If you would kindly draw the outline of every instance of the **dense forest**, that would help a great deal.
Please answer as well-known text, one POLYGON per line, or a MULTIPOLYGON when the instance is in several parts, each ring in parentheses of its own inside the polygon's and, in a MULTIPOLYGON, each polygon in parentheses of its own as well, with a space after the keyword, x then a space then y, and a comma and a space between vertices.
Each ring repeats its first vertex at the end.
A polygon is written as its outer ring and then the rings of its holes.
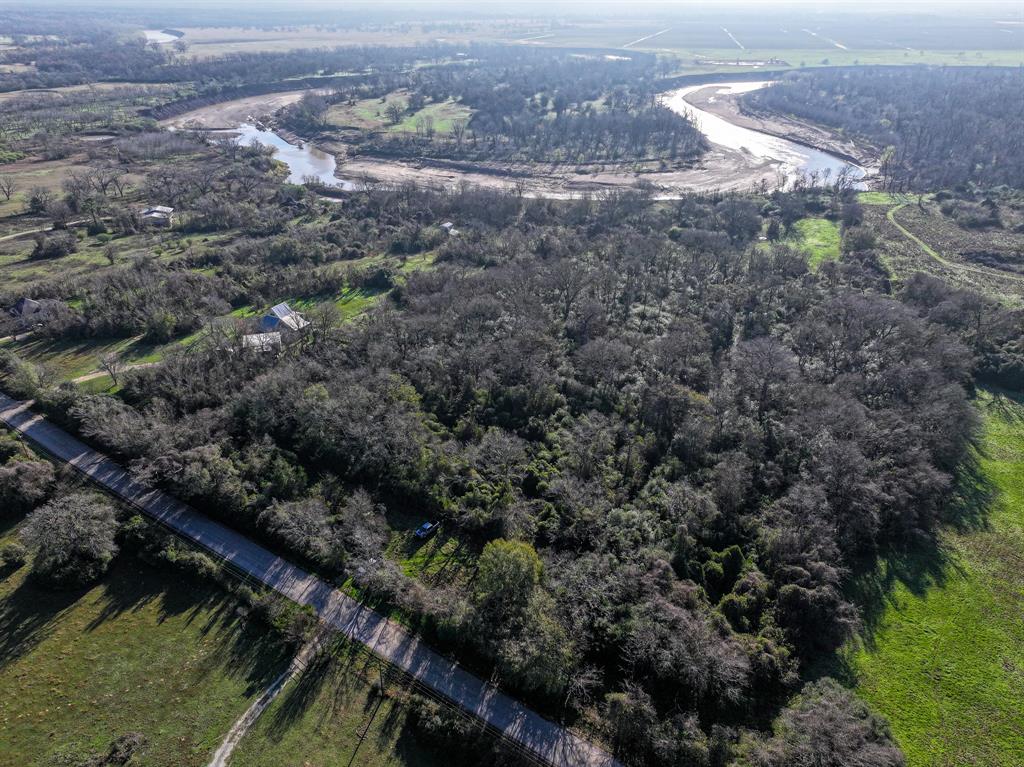
POLYGON ((351 104, 361 98, 383 98, 400 87, 408 96, 392 105, 394 123, 430 104, 457 103, 470 108, 473 115, 438 132, 431 118, 416 125, 417 131, 397 134, 377 131, 344 135, 355 151, 405 157, 586 163, 659 158, 674 161, 693 159, 708 147, 706 141, 690 120, 657 103, 661 66, 653 56, 641 54, 611 58, 594 55, 573 55, 540 49, 471 45, 458 52, 454 62, 425 66, 349 88, 340 83, 329 96, 311 95, 284 112, 283 124, 307 136, 325 130, 327 113, 332 104, 351 104))
MULTIPOLYGON (((808 686, 787 710, 807 665, 831 653, 858 628, 859 607, 845 592, 850 578, 883 552, 934 531, 975 428, 968 396, 973 375, 1020 364, 1020 318, 988 300, 922 276, 893 292, 869 237, 858 234, 858 206, 849 192, 812 189, 763 197, 710 195, 659 204, 640 191, 562 203, 466 188, 441 196, 408 186, 367 188, 322 219, 323 202, 278 181, 264 151, 190 137, 120 139, 121 156, 188 157, 152 180, 190 212, 179 225, 199 231, 239 226, 247 237, 171 266, 145 260, 104 271, 83 284, 54 282, 35 291, 48 310, 39 333, 174 336, 236 306, 288 295, 322 296, 355 279, 391 292, 362 322, 338 327, 328 308, 311 314, 313 327, 275 356, 241 348, 229 325, 151 368, 124 372, 118 398, 51 386, 32 365, 3 352, 4 389, 29 397, 152 482, 327 575, 354 577, 362 590, 403 610, 437 644, 493 671, 496 679, 554 716, 585 719, 603 730, 629 764, 789 764, 820 748, 841 748, 840 763, 901 764, 881 722, 830 681, 808 686), (410 509, 441 522, 478 554, 475 580, 427 583, 408 576, 385 554, 388 509, 410 509), (803 256, 782 245, 752 248, 766 221, 788 222, 827 207, 848 224, 844 259, 810 272, 803 256), (400 280, 386 273, 324 269, 369 251, 414 253, 437 249, 435 267, 400 280), (435 223, 458 220, 461 236, 445 239, 435 223), (783 724, 772 734, 766 726, 780 710, 783 724)), ((61 204, 71 207, 103 191, 71 185, 61 204)))
MULTIPOLYGON (((692 122, 657 103, 669 66, 653 55, 622 48, 619 56, 527 46, 435 43, 189 57, 183 46, 155 46, 85 17, 50 37, 16 14, 12 47, 0 50, 0 91, 104 82, 104 86, 0 98, 0 188, 4 281, 0 281, 0 392, 24 400, 150 482, 402 621, 437 648, 546 715, 602 743, 629 767, 897 767, 905 763, 884 721, 829 672, 878 606, 860 579, 975 512, 969 490, 978 433, 975 386, 996 385, 1024 394, 1024 313, 1013 296, 944 278, 992 269, 1008 280, 1020 276, 1024 202, 1012 187, 1023 183, 1021 71, 916 67, 802 70, 745 97, 744 109, 780 112, 830 126, 878 148, 888 191, 921 190, 918 201, 852 189, 848 178, 815 175, 789 189, 712 192, 659 200, 649 184, 561 200, 458 183, 445 191, 366 181, 344 190, 292 182, 271 148, 206 129, 162 130, 155 116, 280 86, 309 92, 267 121, 300 136, 343 140, 348 153, 454 162, 689 165, 709 147, 692 122), (963 235, 961 250, 932 249, 894 217, 899 210, 963 235), (298 307, 309 324, 260 341, 267 309, 281 301, 298 307), (896 271, 882 240, 894 232, 906 248, 950 271, 896 271), (808 222, 835 237, 835 253, 811 260, 799 228, 808 222), (409 560, 443 538, 450 547, 443 567, 417 570, 409 560), (370 101, 359 128, 330 122, 331 115, 370 101), (419 114, 442 105, 457 115, 442 129, 419 114), (428 544, 411 533, 425 521, 440 523, 428 544), (155 204, 174 211, 153 222, 155 204)), ((184 548, 8 436, 0 436, 0 519, 20 540, 0 545, 0 575, 27 566, 46 589, 76 589, 95 582, 128 553, 189 576, 227 579, 210 557, 184 548)), ((479 732, 428 700, 409 701, 418 734, 458 765, 491 762, 479 732)), ((311 638, 315 614, 236 584, 237 611, 280 634, 292 652, 311 638)))
POLYGON ((745 107, 789 114, 843 130, 847 134, 867 140, 881 152, 881 174, 887 187, 893 191, 926 190, 972 183, 988 187, 1004 184, 1017 187, 1024 183, 1024 136, 1018 127, 1024 123, 1024 70, 1008 68, 936 67, 859 67, 826 69, 789 73, 773 86, 744 96, 745 107))
MULTIPOLYGON (((444 66, 421 68, 410 73, 401 85, 410 92, 409 106, 443 102, 450 99, 469 106, 474 113, 468 122, 436 136, 428 126, 412 134, 374 133, 354 138, 360 152, 388 155, 483 160, 508 160, 581 163, 661 158, 677 162, 694 158, 707 148, 707 142, 691 122, 657 103, 659 65, 652 56, 640 54, 613 57, 570 55, 545 50, 473 46, 469 52, 473 66, 444 66)), ((305 104, 294 106, 285 121, 301 131, 319 127, 305 104)), ((343 89, 327 102, 351 101, 359 92, 343 89)), ((382 96, 388 92, 379 86, 361 93, 382 96)))
POLYGON ((46 88, 106 81, 120 81, 152 83, 195 83, 200 91, 252 83, 262 83, 319 73, 327 74, 364 71, 369 65, 378 70, 403 69, 422 59, 431 59, 454 54, 456 47, 436 44, 406 47, 341 47, 333 49, 306 49, 277 53, 238 53, 203 59, 190 58, 172 47, 158 47, 146 44, 143 39, 125 39, 121 34, 106 31, 94 33, 80 40, 42 38, 25 41, 17 48, 0 52, 0 63, 10 65, 34 63, 33 71, 9 71, 0 76, 0 90, 9 91, 31 88, 46 88))

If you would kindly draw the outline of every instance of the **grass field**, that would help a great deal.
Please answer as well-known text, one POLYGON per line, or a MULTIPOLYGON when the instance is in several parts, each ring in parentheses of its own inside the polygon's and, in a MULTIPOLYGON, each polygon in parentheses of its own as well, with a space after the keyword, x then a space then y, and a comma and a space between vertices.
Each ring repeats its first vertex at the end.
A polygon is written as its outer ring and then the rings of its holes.
POLYGON ((403 91, 398 91, 387 96, 383 101, 379 98, 361 99, 352 104, 340 104, 332 106, 328 113, 328 123, 336 127, 347 127, 365 130, 386 130, 390 132, 402 133, 415 132, 419 121, 428 117, 433 119, 434 130, 441 135, 447 134, 451 129, 453 122, 458 119, 468 119, 472 116, 473 110, 450 99, 446 101, 428 104, 413 114, 405 114, 401 121, 394 125, 389 124, 385 114, 388 105, 394 102, 403 105, 407 103, 408 94, 403 91))
POLYGON ((21 358, 44 366, 62 380, 70 380, 97 370, 102 356, 112 353, 118 354, 126 364, 134 364, 158 361, 162 355, 160 346, 142 343, 141 337, 122 339, 81 339, 59 340, 29 336, 23 340, 3 342, 0 347, 12 350, 21 358))
POLYGON ((795 223, 792 232, 785 241, 808 253, 808 262, 812 269, 817 269, 822 262, 829 260, 838 260, 840 253, 840 236, 839 227, 836 222, 819 218, 805 218, 795 223))
POLYGON ((877 206, 883 205, 888 206, 892 206, 906 202, 911 198, 906 195, 895 194, 881 191, 862 191, 857 193, 857 199, 862 205, 877 206))
POLYGON ((976 502, 990 499, 987 516, 943 534, 940 548, 892 565, 878 575, 888 590, 883 614, 868 617, 871 634, 850 651, 849 664, 858 680, 858 691, 878 711, 886 715, 911 767, 943 767, 950 765, 1018 766, 1024 763, 1024 627, 1021 617, 1024 610, 1024 403, 998 394, 982 393, 978 405, 984 417, 984 439, 978 455, 978 476, 968 486, 976 502))
POLYGON ((398 124, 387 128, 392 132, 415 132, 418 121, 424 118, 433 118, 433 128, 438 134, 445 135, 451 130, 453 123, 457 120, 469 120, 473 113, 472 109, 450 99, 443 102, 429 104, 415 113, 407 116, 398 124))
POLYGON ((129 560, 116 566, 98 586, 83 592, 56 592, 40 589, 25 578, 26 567, 0 579, 0 765, 78 764, 94 752, 104 751, 113 739, 130 732, 141 732, 148 741, 141 758, 131 763, 146 767, 202 767, 233 722, 259 691, 282 670, 285 659, 263 631, 249 629, 237 615, 235 601, 216 587, 197 584, 172 573, 129 560))
POLYGON ((440 767, 444 762, 417 746, 405 723, 408 710, 399 697, 381 697, 365 678, 376 678, 375 667, 366 665, 366 654, 353 655, 341 647, 314 661, 301 677, 286 688, 243 740, 233 758, 233 763, 250 767, 333 767, 440 767))

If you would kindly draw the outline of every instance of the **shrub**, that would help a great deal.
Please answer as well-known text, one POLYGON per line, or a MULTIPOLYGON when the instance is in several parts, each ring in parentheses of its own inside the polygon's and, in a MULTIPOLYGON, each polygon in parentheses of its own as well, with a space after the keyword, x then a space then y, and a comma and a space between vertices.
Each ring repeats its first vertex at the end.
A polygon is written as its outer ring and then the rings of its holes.
POLYGON ((252 616, 274 630, 282 641, 293 649, 297 649, 310 639, 318 623, 318 619, 311 607, 298 605, 280 596, 274 592, 268 591, 256 599, 252 607, 252 616))
POLYGON ((42 581, 57 587, 75 587, 87 584, 97 579, 106 571, 118 550, 115 539, 118 528, 114 507, 98 496, 87 493, 76 493, 54 499, 30 514, 22 535, 25 541, 37 552, 33 563, 33 574, 42 581))
POLYGON ((134 763, 133 758, 146 744, 146 736, 136 732, 130 732, 113 741, 105 754, 97 754, 78 765, 78 767, 114 767, 134 763))
POLYGON ((31 254, 32 259, 51 259, 63 257, 77 251, 78 241, 75 235, 66 231, 58 231, 50 234, 36 234, 35 239, 35 246, 31 254))
POLYGON ((54 471, 52 465, 44 461, 14 461, 0 468, 0 516, 25 513, 40 503, 49 495, 54 483, 54 471))
POLYGON ((865 704, 829 677, 807 685, 800 697, 777 719, 772 737, 761 742, 755 741, 748 745, 748 752, 739 764, 755 767, 784 767, 788 765, 815 765, 819 767, 841 767, 845 765, 871 765, 875 767, 901 767, 906 763, 898 748, 893 744, 888 726, 884 719, 870 712, 865 704))
POLYGON ((0 547, 0 570, 17 569, 21 567, 27 560, 28 553, 26 547, 17 542, 9 542, 0 547))

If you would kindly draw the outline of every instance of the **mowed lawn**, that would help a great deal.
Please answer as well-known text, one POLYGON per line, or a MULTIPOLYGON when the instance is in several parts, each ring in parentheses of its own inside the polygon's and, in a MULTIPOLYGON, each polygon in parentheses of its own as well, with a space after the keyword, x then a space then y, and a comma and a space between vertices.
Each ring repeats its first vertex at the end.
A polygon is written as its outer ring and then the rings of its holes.
POLYGON ((131 731, 143 734, 148 744, 132 764, 154 767, 203 767, 234 721, 288 662, 262 630, 250 628, 238 615, 236 601, 221 590, 133 560, 118 564, 97 587, 82 592, 52 592, 35 587, 25 576, 26 568, 0 576, 0 766, 79 764, 91 754, 105 751, 112 740, 131 731))
MULTIPOLYGON (((365 653, 352 654, 342 645, 312 662, 304 674, 285 689, 242 741, 232 757, 232 763, 247 767, 441 767, 444 763, 438 756, 419 745, 406 723, 408 709, 399 696, 392 695, 382 698, 368 680, 377 679, 376 667, 367 664, 365 653)), ((392 686, 388 692, 398 692, 392 686)))
POLYGON ((921 587, 896 585, 870 639, 852 651, 850 661, 861 695, 890 721, 895 736, 907 756, 909 767, 936 767, 949 765, 1024 766, 1024 404, 1007 397, 983 392, 978 401, 986 425, 979 457, 979 481, 973 484, 977 500, 992 494, 987 513, 972 528, 943 534, 944 567, 932 577, 921 579, 923 562, 909 562, 907 583, 926 581, 921 587))

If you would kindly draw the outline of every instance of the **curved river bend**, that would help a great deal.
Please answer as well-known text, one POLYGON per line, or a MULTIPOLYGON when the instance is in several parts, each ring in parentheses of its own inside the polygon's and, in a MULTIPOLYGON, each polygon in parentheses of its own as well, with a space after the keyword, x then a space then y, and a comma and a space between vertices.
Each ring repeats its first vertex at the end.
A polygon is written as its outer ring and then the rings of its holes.
POLYGON ((805 146, 789 140, 737 125, 717 115, 694 106, 686 97, 699 91, 714 89, 716 96, 739 95, 763 88, 771 83, 764 81, 712 83, 688 86, 662 95, 661 102, 676 113, 690 116, 696 125, 710 142, 726 149, 741 153, 756 162, 771 162, 777 164, 789 184, 804 174, 829 172, 834 179, 845 167, 852 167, 855 178, 862 179, 866 174, 864 169, 830 153, 805 146))
MULTIPOLYGON (((822 174, 827 171, 834 180, 844 168, 850 167, 857 182, 866 176, 865 170, 836 155, 732 123, 722 117, 695 106, 687 97, 699 91, 713 89, 716 97, 738 95, 762 88, 770 83, 761 81, 692 85, 660 95, 661 102, 677 113, 690 116, 715 148, 707 155, 705 172, 716 173, 715 161, 738 167, 748 180, 741 182, 745 186, 753 185, 760 178, 769 180, 773 171, 788 186, 801 177, 813 173, 822 174)), ((239 143, 247 144, 255 140, 276 150, 275 157, 289 167, 289 181, 298 184, 310 177, 315 177, 326 186, 346 190, 358 189, 357 183, 336 176, 337 164, 335 157, 309 143, 297 144, 290 143, 273 131, 245 121, 230 132, 237 134, 239 143)), ((648 176, 655 184, 659 181, 657 172, 648 176)), ((537 196, 564 196, 557 192, 537 196)), ((451 171, 451 177, 462 176, 458 171, 451 171)), ((704 183, 719 187, 715 181, 704 183)))
POLYGON ((301 185, 308 177, 316 177, 323 185, 348 190, 356 189, 356 185, 335 176, 336 164, 335 156, 307 143, 299 145, 290 143, 271 130, 261 129, 251 123, 243 123, 230 132, 239 134, 236 141, 241 144, 248 144, 255 141, 275 149, 274 159, 284 162, 289 168, 288 182, 301 185))

